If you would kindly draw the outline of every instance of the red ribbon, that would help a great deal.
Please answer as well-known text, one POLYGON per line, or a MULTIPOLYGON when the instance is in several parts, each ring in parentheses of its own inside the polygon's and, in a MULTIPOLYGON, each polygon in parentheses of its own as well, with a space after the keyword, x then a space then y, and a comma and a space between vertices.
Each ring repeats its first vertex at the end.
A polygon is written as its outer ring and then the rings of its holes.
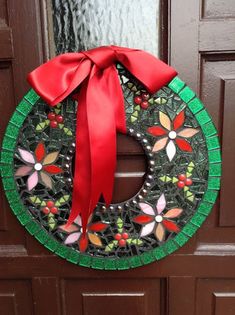
POLYGON ((168 83, 171 79, 177 75, 176 71, 172 68, 148 53, 140 50, 114 46, 105 46, 78 53, 67 53, 54 58, 36 69, 28 75, 28 81, 34 89, 49 105, 54 106, 63 100, 80 85, 80 90, 76 97, 78 102, 76 134, 76 147, 75 170, 71 212, 68 220, 68 224, 72 223, 80 213, 82 220, 84 234, 89 217, 102 194, 107 205, 111 203, 114 181, 114 176, 116 165, 116 132, 126 133, 125 109, 123 96, 115 64, 119 62, 142 83, 151 94, 155 92, 168 83))

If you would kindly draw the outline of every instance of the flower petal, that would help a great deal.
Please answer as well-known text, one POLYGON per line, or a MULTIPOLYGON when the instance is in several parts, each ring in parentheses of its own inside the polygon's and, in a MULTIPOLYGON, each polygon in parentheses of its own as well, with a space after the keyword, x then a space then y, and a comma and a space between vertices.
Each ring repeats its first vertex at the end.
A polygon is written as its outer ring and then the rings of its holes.
POLYGON ((42 161, 45 155, 45 153, 46 153, 44 144, 41 141, 37 146, 35 150, 35 155, 38 162, 42 161))
POLYGON ((33 167, 32 166, 28 166, 24 165, 26 166, 22 166, 17 169, 15 173, 15 176, 25 176, 29 174, 33 167))
POLYGON ((175 140, 177 145, 182 151, 191 152, 192 152, 192 148, 188 141, 185 140, 180 138, 176 138, 175 140))
POLYGON ((165 213, 163 217, 166 218, 173 218, 177 217, 181 214, 183 210, 179 208, 172 208, 174 209, 170 209, 166 214, 165 213))
POLYGON ((75 220, 74 219, 74 223, 75 223, 80 226, 82 226, 82 220, 80 215, 79 214, 75 220))
POLYGON ((179 132, 178 135, 179 136, 187 138, 190 138, 199 132, 199 129, 189 128, 185 128, 179 132))
POLYGON ((108 225, 102 222, 97 222, 92 224, 88 227, 89 232, 90 231, 97 232, 102 231, 107 228, 108 225))
POLYGON ((151 215, 155 215, 154 209, 148 204, 146 203, 139 203, 139 205, 142 211, 146 214, 151 215))
POLYGON ((87 248, 88 244, 88 239, 86 234, 84 237, 82 236, 79 241, 79 248, 81 252, 85 252, 87 248))
POLYGON ((145 224, 153 221, 154 218, 148 215, 141 215, 137 216, 134 218, 133 219, 134 222, 141 224, 145 224))
POLYGON ((27 183, 27 187, 28 191, 30 191, 37 185, 38 181, 38 175, 37 171, 33 172, 28 178, 27 183))
POLYGON ((55 165, 45 165, 47 166, 43 166, 43 170, 49 173, 50 174, 58 174, 63 172, 63 170, 59 167, 55 165))
POLYGON ((50 164, 55 162, 59 154, 59 151, 55 151, 57 152, 54 152, 47 154, 43 161, 43 165, 45 165, 50 164))
POLYGON ((155 142, 155 143, 152 150, 153 152, 157 152, 164 148, 166 146, 168 139, 167 137, 163 137, 163 138, 155 142))
POLYGON ((72 233, 78 231, 79 229, 75 224, 71 224, 67 226, 67 224, 63 224, 65 225, 62 225, 58 227, 59 229, 60 230, 61 230, 67 233, 72 233))
POLYGON ((171 140, 170 140, 167 145, 166 148, 166 152, 170 162, 171 160, 172 162, 172 160, 174 157, 176 153, 176 148, 174 142, 171 140))
POLYGON ((50 176, 45 173, 41 171, 40 174, 41 180, 45 186, 51 189, 52 189, 53 185, 52 186, 52 181, 50 177, 50 176))
POLYGON ((71 244, 77 241, 79 238, 81 234, 80 232, 77 232, 70 234, 65 240, 64 242, 66 245, 71 244))
POLYGON ((152 233, 155 225, 157 223, 154 221, 150 223, 149 223, 142 227, 141 234, 140 232, 140 237, 143 237, 148 235, 152 233))
POLYGON ((149 133, 154 136, 159 136, 167 134, 166 133, 166 129, 165 131, 162 127, 158 126, 153 126, 151 127, 150 127, 147 129, 148 133, 149 133))
POLYGON ((174 130, 177 130, 178 129, 183 125, 185 118, 184 110, 182 110, 175 118, 173 121, 173 126, 174 130))
POLYGON ((88 233, 88 237, 91 243, 97 246, 102 246, 102 243, 100 237, 98 237, 98 236, 94 234, 88 233))
POLYGON ((155 231, 155 235, 157 239, 161 242, 163 241, 165 234, 165 230, 162 224, 160 222, 157 226, 157 227, 155 231))
POLYGON ((33 154, 26 150, 22 149, 19 148, 18 150, 20 155, 23 160, 24 161, 31 164, 35 164, 35 160, 33 154))
POLYGON ((166 201, 164 193, 162 193, 157 202, 156 207, 158 214, 162 214, 160 213, 165 209, 166 205, 166 201))
POLYGON ((160 111, 159 114, 159 120, 162 126, 168 130, 171 130, 171 122, 169 117, 164 113, 160 111))
POLYGON ((180 230, 179 228, 174 222, 166 220, 163 220, 162 223, 167 230, 170 231, 175 232, 179 232, 180 230))

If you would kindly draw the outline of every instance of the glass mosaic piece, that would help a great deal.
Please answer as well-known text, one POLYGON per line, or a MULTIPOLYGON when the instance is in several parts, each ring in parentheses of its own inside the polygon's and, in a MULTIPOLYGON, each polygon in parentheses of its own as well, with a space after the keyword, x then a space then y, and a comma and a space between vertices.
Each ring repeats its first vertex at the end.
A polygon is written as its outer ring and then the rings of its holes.
POLYGON ((66 223, 71 209, 71 194, 73 186, 73 161, 75 149, 75 134, 77 105, 71 96, 52 109, 32 89, 24 98, 15 111, 9 123, 3 142, 1 157, 1 172, 4 188, 11 207, 21 224, 47 248, 71 262, 83 266, 100 269, 115 269, 120 270, 137 267, 163 258, 183 246, 202 224, 210 212, 220 187, 221 161, 218 137, 214 126, 202 103, 184 82, 177 77, 153 95, 149 94, 130 73, 118 63, 117 68, 125 101, 126 121, 128 133, 142 145, 148 160, 148 168, 145 181, 139 192, 127 201, 113 204, 108 207, 101 203, 97 204, 94 214, 90 217, 86 232, 82 230, 81 218, 78 216, 74 223, 68 227, 66 223))

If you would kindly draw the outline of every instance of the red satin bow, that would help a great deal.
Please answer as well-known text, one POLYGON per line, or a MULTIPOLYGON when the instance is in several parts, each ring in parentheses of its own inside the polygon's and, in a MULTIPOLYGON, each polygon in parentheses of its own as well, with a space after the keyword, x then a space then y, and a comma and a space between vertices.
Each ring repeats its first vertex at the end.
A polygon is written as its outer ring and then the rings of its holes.
POLYGON ((35 90, 49 105, 54 106, 65 98, 80 85, 80 90, 76 97, 78 102, 76 134, 76 148, 75 171, 73 188, 72 207, 68 221, 70 225, 80 213, 81 214, 83 230, 85 234, 88 219, 102 194, 107 205, 111 203, 114 181, 114 176, 116 165, 116 131, 126 133, 125 111, 123 95, 115 65, 118 61, 133 74, 146 88, 150 93, 154 93, 171 80, 177 74, 175 70, 146 52, 139 50, 115 46, 105 46, 83 52, 63 54, 42 65, 28 75, 28 81, 35 90))

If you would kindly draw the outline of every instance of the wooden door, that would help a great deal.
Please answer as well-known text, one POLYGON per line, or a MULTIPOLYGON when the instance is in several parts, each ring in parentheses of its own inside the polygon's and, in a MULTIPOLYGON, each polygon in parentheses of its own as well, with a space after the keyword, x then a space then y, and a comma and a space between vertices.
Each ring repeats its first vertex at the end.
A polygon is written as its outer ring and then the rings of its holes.
MULTIPOLYGON (((3 192, 1 190, 0 234, 0 314, 44 314, 74 314, 83 315, 104 314, 177 315, 181 314, 204 315, 212 314, 221 315, 235 315, 235 274, 234 269, 235 259, 235 218, 232 199, 234 188, 233 182, 235 150, 233 136, 235 112, 233 102, 235 95, 234 83, 235 73, 235 2, 231 0, 222 1, 218 0, 163 0, 161 4, 161 28, 160 45, 161 57, 166 60, 169 55, 169 61, 178 71, 181 78, 197 92, 204 102, 216 124, 221 138, 223 159, 222 191, 212 213, 199 231, 183 248, 159 262, 135 269, 124 271, 103 271, 84 268, 73 265, 50 253, 22 228, 10 210, 3 192)), ((0 114, 1 118, 0 131, 2 137, 7 123, 17 104, 29 87, 25 80, 27 73, 48 58, 52 42, 46 30, 53 28, 53 21, 48 21, 46 13, 46 1, 32 0, 0 0, 0 114)), ((140 175, 145 169, 143 153, 137 145, 123 136, 119 142, 119 173, 127 173, 132 165, 135 174, 140 175)), ((141 181, 141 176, 132 177, 127 174, 126 178, 117 175, 115 200, 125 198, 136 190, 141 181)), ((155 41, 155 24, 148 23, 144 9, 148 5, 157 6, 156 1, 141 1, 145 32, 137 34, 144 42, 155 41)), ((63 14, 64 27, 70 16, 69 1, 65 2, 62 12, 54 11, 54 17, 63 14)), ((108 36, 115 39, 115 44, 123 44, 120 33, 108 36)), ((68 29, 71 33, 66 40, 75 43, 72 34, 73 22, 68 29)), ((79 35, 74 48, 83 49, 79 35)), ((83 1, 88 11, 92 1, 83 1)), ((62 43, 56 51, 62 51, 67 46, 62 43)), ((151 43, 151 50, 155 54, 157 45, 151 43)), ((53 0, 54 10, 60 2, 53 0)), ((138 32, 138 28, 133 27, 132 33, 138 32)), ((117 12, 124 14, 128 8, 117 12)), ((132 1, 127 0, 130 10, 132 1)))

